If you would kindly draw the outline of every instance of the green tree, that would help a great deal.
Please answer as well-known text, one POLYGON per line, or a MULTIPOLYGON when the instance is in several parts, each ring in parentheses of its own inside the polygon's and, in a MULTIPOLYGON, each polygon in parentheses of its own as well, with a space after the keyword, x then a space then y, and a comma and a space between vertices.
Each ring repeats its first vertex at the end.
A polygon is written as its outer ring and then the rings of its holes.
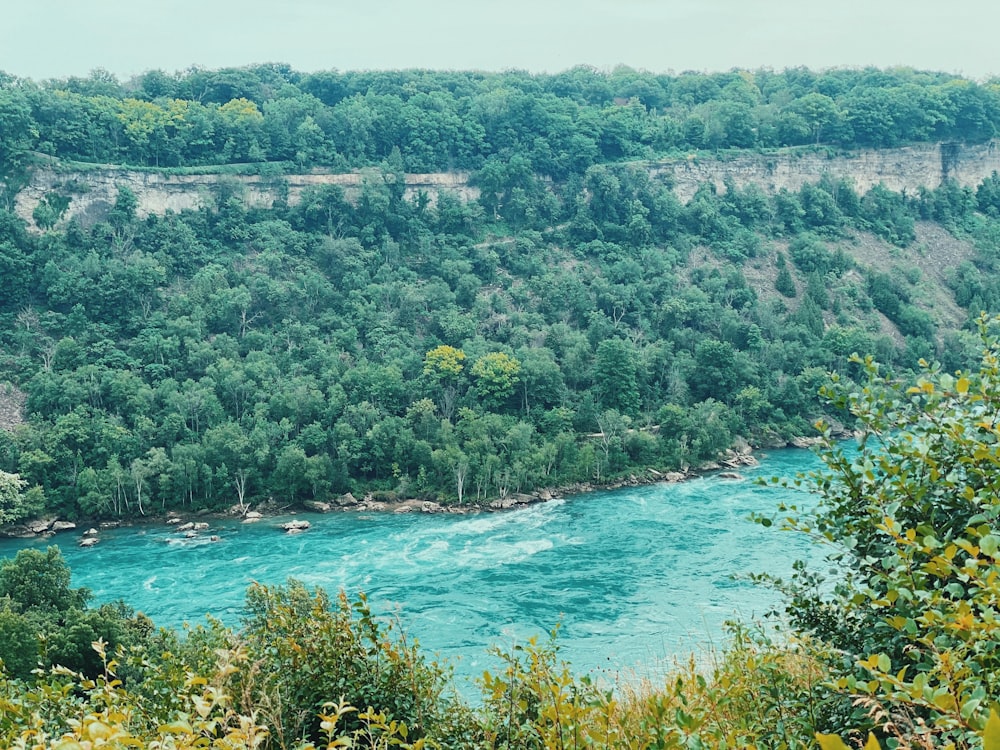
POLYGON ((27 485, 26 481, 22 479, 19 475, 0 471, 0 525, 14 522, 26 516, 27 512, 24 495, 22 491, 27 485))
POLYGON ((0 597, 8 597, 21 610, 40 610, 54 612, 62 612, 71 608, 81 608, 89 597, 89 592, 84 588, 70 589, 70 571, 58 548, 51 545, 45 552, 29 549, 19 551, 14 558, 0 562, 0 597))
POLYGON ((521 367, 520 362, 514 357, 503 352, 491 352, 478 359, 474 364, 470 371, 475 381, 476 390, 479 395, 488 406, 499 407, 509 398, 520 379, 521 367))
POLYGON ((779 253, 777 263, 778 271, 775 282, 775 289, 786 298, 795 298, 797 290, 783 253, 779 253))
POLYGON ((640 403, 638 376, 638 364, 634 349, 628 342, 621 339, 607 339, 598 345, 595 356, 594 371, 594 382, 600 404, 607 410, 613 410, 629 416, 637 414, 640 403))

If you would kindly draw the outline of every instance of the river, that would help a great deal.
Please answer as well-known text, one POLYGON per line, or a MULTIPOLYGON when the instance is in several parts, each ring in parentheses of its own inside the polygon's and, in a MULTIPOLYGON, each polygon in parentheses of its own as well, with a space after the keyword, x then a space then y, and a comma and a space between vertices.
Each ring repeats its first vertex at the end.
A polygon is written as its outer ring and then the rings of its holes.
POLYGON ((754 477, 791 476, 819 465, 809 451, 772 451, 759 466, 743 471, 743 481, 709 476, 678 484, 661 484, 586 494, 506 512, 470 515, 341 513, 308 516, 313 528, 300 535, 285 535, 275 528, 282 519, 267 519, 254 525, 213 519, 210 529, 191 541, 164 524, 106 531, 96 548, 79 549, 72 534, 49 540, 5 540, 0 543, 0 557, 12 556, 20 548, 60 543, 73 573, 73 585, 91 588, 95 603, 122 599, 166 627, 201 622, 207 613, 238 626, 245 588, 250 582, 281 583, 290 577, 330 590, 365 591, 376 611, 394 615, 425 649, 448 658, 460 677, 476 676, 496 662, 486 653, 491 645, 506 647, 560 626, 561 652, 578 672, 653 675, 672 657, 719 642, 725 620, 760 618, 780 603, 774 592, 735 577, 753 572, 788 573, 795 558, 820 558, 824 552, 799 535, 759 526, 747 519, 752 512, 771 513, 782 500, 810 502, 802 493, 754 485, 754 477), (210 543, 209 533, 222 538, 210 543))

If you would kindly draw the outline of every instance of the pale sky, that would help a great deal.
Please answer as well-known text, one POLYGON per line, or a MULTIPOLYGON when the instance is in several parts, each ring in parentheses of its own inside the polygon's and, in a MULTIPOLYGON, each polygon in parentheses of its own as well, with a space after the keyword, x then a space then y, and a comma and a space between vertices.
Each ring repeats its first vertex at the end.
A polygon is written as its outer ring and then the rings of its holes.
POLYGON ((301 71, 411 68, 501 70, 511 68, 555 72, 583 63, 605 69, 620 64, 657 72, 772 67, 908 66, 959 73, 978 79, 1000 74, 1000 0, 161 0, 4 0, 0 20, 0 71, 37 79, 87 74, 100 66, 124 78, 155 68, 171 73, 196 65, 210 68, 282 61, 301 71))

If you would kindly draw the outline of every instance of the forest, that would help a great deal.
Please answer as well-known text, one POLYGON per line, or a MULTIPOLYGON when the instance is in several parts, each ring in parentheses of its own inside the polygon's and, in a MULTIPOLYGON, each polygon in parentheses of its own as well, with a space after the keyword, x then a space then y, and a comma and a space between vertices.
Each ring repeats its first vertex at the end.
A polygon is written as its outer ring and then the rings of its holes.
POLYGON ((823 434, 825 470, 794 481, 821 498, 815 512, 785 507, 759 523, 796 529, 830 541, 832 559, 771 583, 787 596, 784 632, 739 625, 710 665, 682 661, 663 684, 609 686, 574 672, 559 660, 558 641, 535 641, 501 655, 501 669, 483 676, 478 706, 453 694, 446 665, 437 664, 366 603, 298 585, 250 587, 242 624, 164 631, 122 602, 93 604, 89 592, 75 588, 59 550, 28 550, 0 564, 0 740, 8 747, 292 748, 845 747, 911 747, 1000 748, 996 631, 1000 553, 997 492, 998 321, 979 312, 1000 309, 1000 177, 904 194, 825 178, 794 192, 706 185, 686 204, 640 163, 664 154, 746 149, 852 149, 937 141, 979 143, 992 139, 1000 122, 999 86, 909 69, 656 74, 579 68, 555 75, 413 71, 302 74, 280 64, 219 71, 150 72, 124 83, 105 73, 41 83, 0 75, 0 396, 24 399, 23 418, 0 432, 0 524, 44 514, 87 520, 291 504, 348 493, 472 505, 524 491, 704 465, 735 444, 774 445, 799 435, 823 434), (266 209, 249 208, 239 181, 221 179, 202 209, 142 217, 134 194, 122 187, 105 217, 87 223, 65 218, 77 186, 69 180, 43 198, 31 228, 10 209, 37 164, 104 165, 281 176, 295 170, 372 168, 356 197, 330 185, 266 209), (478 201, 404 194, 404 172, 467 169, 482 192, 478 201), (834 439, 841 429, 858 430, 859 452, 849 458, 834 439))
POLYGON ((203 209, 139 218, 134 195, 124 187, 103 220, 84 224, 63 218, 76 186, 69 180, 35 208, 36 233, 9 211, 0 212, 0 375, 25 396, 26 423, 0 433, 0 469, 7 477, 0 518, 11 521, 45 512, 72 519, 250 507, 271 500, 283 506, 350 493, 388 500, 413 497, 467 505, 537 489, 698 467, 736 443, 766 445, 813 433, 812 423, 826 412, 816 392, 830 370, 852 378, 851 353, 872 354, 906 372, 922 357, 954 370, 974 360, 971 320, 1000 301, 994 266, 1000 251, 1000 179, 995 175, 973 189, 952 183, 906 196, 878 186, 861 195, 847 181, 825 178, 796 192, 704 187, 686 205, 633 159, 676 147, 756 147, 819 141, 848 147, 947 137, 980 140, 995 132, 997 87, 910 70, 705 74, 672 76, 577 69, 555 76, 410 72, 299 75, 281 66, 147 75, 122 85, 105 75, 39 83, 0 76, 1 165, 8 202, 40 158, 263 169, 277 180, 290 165, 375 166, 355 198, 335 186, 314 187, 293 205, 248 209, 239 183, 223 178, 203 209), (935 250, 917 235, 936 226, 969 249, 938 290, 918 267, 895 273, 856 258, 859 242, 933 258, 935 250), (472 168, 480 200, 404 195, 402 175, 409 170, 455 167, 472 168), (875 118, 895 129, 877 138, 863 129, 857 102, 914 103, 918 95, 942 112, 919 129, 900 112, 875 118), (719 112, 741 111, 753 140, 732 140, 719 112), (959 313, 949 320, 929 303, 937 294, 959 313), (448 154, 415 156, 420 142, 451 149, 448 154), (314 135, 307 157, 297 134, 305 128, 314 135), (803 122, 801 138, 787 135, 796 116, 803 122), (416 122, 439 122, 421 138, 416 122))

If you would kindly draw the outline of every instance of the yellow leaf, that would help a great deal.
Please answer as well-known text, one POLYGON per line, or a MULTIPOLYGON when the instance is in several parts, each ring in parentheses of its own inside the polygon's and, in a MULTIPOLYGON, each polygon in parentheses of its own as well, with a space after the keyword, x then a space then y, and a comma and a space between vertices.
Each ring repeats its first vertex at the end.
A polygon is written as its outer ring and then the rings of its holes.
POLYGON ((161 734, 169 734, 173 735, 178 734, 183 734, 188 735, 194 733, 191 726, 186 720, 177 720, 167 724, 161 725, 158 729, 161 734))
POLYGON ((983 746, 984 750, 1000 750, 1000 719, 995 710, 991 710, 989 719, 984 730, 983 737, 983 746))
POLYGON ((962 377, 957 382, 955 387, 957 392, 963 395, 967 393, 970 385, 970 382, 968 378, 962 377))
POLYGON ((836 735, 826 735, 817 733, 816 738, 822 750, 849 750, 848 746, 836 735))
POLYGON ((868 738, 864 750, 881 750, 880 746, 873 734, 869 733, 868 738))

